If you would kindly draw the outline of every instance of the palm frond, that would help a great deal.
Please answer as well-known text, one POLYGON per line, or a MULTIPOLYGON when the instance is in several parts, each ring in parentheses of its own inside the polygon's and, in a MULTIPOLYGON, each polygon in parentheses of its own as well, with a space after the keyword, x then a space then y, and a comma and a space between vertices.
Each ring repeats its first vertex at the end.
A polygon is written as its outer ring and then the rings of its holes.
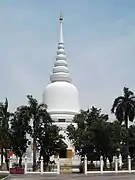
POLYGON ((113 114, 117 106, 125 100, 126 99, 122 96, 119 96, 119 97, 115 99, 113 104, 112 107, 111 111, 113 114))
POLYGON ((133 92, 128 89, 130 88, 124 87, 123 89, 124 97, 127 99, 131 96, 135 94, 133 92))
POLYGON ((43 104, 39 104, 38 106, 38 109, 47 109, 47 105, 42 103, 43 104))
POLYGON ((38 106, 38 102, 35 98, 34 99, 32 95, 27 95, 28 101, 29 106, 30 106, 34 109, 38 106))
POLYGON ((121 125, 124 119, 123 108, 123 107, 120 103, 116 108, 115 115, 117 119, 120 123, 121 125))

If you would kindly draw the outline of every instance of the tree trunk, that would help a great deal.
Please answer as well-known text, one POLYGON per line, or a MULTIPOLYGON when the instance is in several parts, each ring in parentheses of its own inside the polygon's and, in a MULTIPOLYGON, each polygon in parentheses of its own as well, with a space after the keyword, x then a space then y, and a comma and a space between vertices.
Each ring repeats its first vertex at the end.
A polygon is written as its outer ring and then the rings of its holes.
POLYGON ((5 160, 7 168, 8 172, 9 170, 9 160, 7 154, 7 150, 5 148, 5 160))
POLYGON ((128 157, 129 153, 129 149, 128 136, 129 135, 128 128, 128 116, 126 112, 125 115, 125 123, 127 135, 126 143, 127 155, 128 157))
POLYGON ((49 157, 43 156, 43 167, 44 171, 48 171, 49 170, 48 167, 49 161, 49 157))
POLYGON ((4 156, 3 148, 1 148, 1 171, 3 167, 3 154, 4 156))
POLYGON ((19 157, 19 166, 21 169, 22 165, 22 157, 19 157))
POLYGON ((33 171, 36 171, 36 138, 34 136, 33 141, 33 171))
POLYGON ((112 168, 113 157, 111 156, 107 157, 109 158, 110 168, 112 171, 113 167, 112 168))
POLYGON ((126 113, 125 115, 125 121, 126 131, 128 128, 128 117, 126 113))
POLYGON ((105 169, 107 169, 107 158, 103 156, 104 166, 105 169))

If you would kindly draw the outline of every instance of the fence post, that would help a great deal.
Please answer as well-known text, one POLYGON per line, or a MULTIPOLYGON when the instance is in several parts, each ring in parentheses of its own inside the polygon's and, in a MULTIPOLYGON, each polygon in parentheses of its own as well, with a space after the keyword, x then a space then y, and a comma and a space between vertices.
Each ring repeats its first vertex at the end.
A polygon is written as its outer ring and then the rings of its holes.
POLYGON ((116 155, 115 157, 115 173, 119 172, 118 171, 118 159, 116 155))
POLYGON ((60 164, 59 157, 58 155, 57 162, 57 174, 60 174, 60 164))
POLYGON ((27 156, 25 156, 25 174, 27 174, 27 156))
POLYGON ((128 168, 130 174, 131 172, 131 158, 128 154, 128 168))
POLYGON ((12 168, 12 157, 10 157, 9 160, 9 169, 12 168))
POLYGON ((87 156, 85 154, 84 161, 84 172, 86 176, 87 174, 87 156))
POLYGON ((41 155, 41 159, 40 166, 41 174, 43 174, 43 157, 41 155))
POLYGON ((100 171, 102 175, 103 173, 103 156, 101 156, 100 159, 100 171))

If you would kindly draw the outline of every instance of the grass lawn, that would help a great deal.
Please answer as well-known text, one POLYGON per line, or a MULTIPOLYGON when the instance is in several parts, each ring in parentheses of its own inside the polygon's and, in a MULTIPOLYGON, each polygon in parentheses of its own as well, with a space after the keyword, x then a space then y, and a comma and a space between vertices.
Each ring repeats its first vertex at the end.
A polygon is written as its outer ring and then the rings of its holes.
POLYGON ((4 178, 8 175, 0 175, 0 180, 3 178, 4 178))

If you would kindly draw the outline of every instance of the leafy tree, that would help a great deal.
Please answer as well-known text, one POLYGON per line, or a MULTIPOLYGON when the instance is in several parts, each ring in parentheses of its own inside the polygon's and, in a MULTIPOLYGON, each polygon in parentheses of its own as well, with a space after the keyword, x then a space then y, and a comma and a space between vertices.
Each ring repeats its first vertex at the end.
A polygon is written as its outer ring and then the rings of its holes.
POLYGON ((21 168, 22 162, 22 157, 24 153, 26 153, 27 148, 27 144, 28 140, 26 135, 27 135, 28 132, 29 134, 30 128, 29 123, 27 118, 28 116, 27 111, 27 107, 25 106, 20 106, 20 108, 19 106, 14 114, 13 118, 11 120, 11 126, 10 133, 11 143, 12 149, 15 154, 15 155, 19 157, 19 165, 21 168))
POLYGON ((102 154, 104 161, 105 166, 106 168, 106 164, 107 156, 111 164, 114 155, 118 154, 119 156, 120 150, 122 154, 124 153, 125 143, 125 139, 127 139, 127 137, 125 133, 125 127, 120 125, 119 121, 111 122, 108 121, 108 115, 103 114, 101 113, 101 109, 98 109, 94 107, 85 111, 82 110, 79 114, 75 116, 74 121, 77 125, 76 129, 75 126, 71 124, 67 129, 69 138, 75 146, 76 152, 78 152, 82 157, 87 156, 88 160, 92 161, 95 160, 99 160, 99 159, 102 154))
POLYGON ((59 134, 59 130, 61 130, 56 126, 49 123, 50 124, 48 124, 45 119, 45 121, 43 121, 40 125, 40 127, 37 135, 38 137, 38 146, 40 150, 40 157, 43 156, 44 164, 44 170, 47 167, 50 159, 50 156, 58 154, 59 151, 61 146, 62 146, 62 142, 63 136, 59 134))
POLYGON ((112 161, 112 157, 114 154, 115 149, 114 148, 113 140, 111 134, 112 136, 112 131, 113 127, 112 127, 111 123, 105 121, 101 119, 98 120, 93 123, 95 124, 93 124, 91 129, 94 135, 93 141, 95 148, 96 153, 97 151, 98 158, 98 160, 101 155, 102 155, 104 159, 105 164, 106 166, 106 162, 107 156, 111 162, 112 161))
POLYGON ((34 98, 33 97, 32 95, 28 95, 27 97, 28 99, 28 103, 29 105, 27 106, 28 108, 29 120, 32 121, 31 135, 33 139, 33 171, 37 170, 36 169, 36 159, 37 145, 39 136, 38 135, 41 129, 40 124, 41 126, 41 122, 46 122, 49 126, 49 124, 51 125, 52 124, 52 120, 47 111, 47 106, 44 104, 37 103, 39 102, 34 98))
POLYGON ((75 128, 72 124, 67 128, 69 139, 72 140, 72 141, 75 146, 76 150, 82 156, 82 158, 85 154, 90 160, 99 159, 100 155, 102 155, 106 156, 109 151, 110 147, 109 138, 110 138, 109 134, 110 132, 107 125, 108 125, 106 121, 108 120, 108 115, 105 115, 101 113, 101 109, 98 109, 94 107, 91 108, 86 111, 81 110, 81 113, 75 116, 73 122, 77 124, 77 128, 75 128))
POLYGON ((10 147, 9 131, 9 121, 12 114, 8 111, 8 102, 7 97, 4 103, 0 103, 0 143, 1 153, 1 157, 2 167, 3 165, 3 154, 4 154, 7 167, 7 170, 9 170, 8 160, 7 149, 11 148, 10 147))
POLYGON ((89 154, 90 156, 93 153, 94 149, 94 145, 92 141, 93 133, 88 129, 92 123, 93 122, 89 121, 89 127, 87 123, 88 121, 88 119, 90 112, 89 110, 85 111, 81 110, 81 113, 76 115, 73 121, 73 122, 77 124, 77 128, 72 124, 67 127, 68 136, 70 140, 71 140, 75 147, 75 149, 79 154, 80 156, 84 157, 84 156, 89 154))
POLYGON ((125 95, 117 97, 114 101, 113 105, 112 106, 111 112, 114 113, 117 119, 120 123, 124 122, 127 130, 128 128, 128 123, 129 121, 133 122, 135 115, 135 97, 133 92, 129 90, 129 88, 124 87, 123 90, 123 94, 125 95))
POLYGON ((131 154, 131 158, 134 158, 135 161, 135 125, 132 125, 129 127, 128 136, 126 136, 127 140, 126 138, 125 142, 128 141, 130 156, 131 154))

